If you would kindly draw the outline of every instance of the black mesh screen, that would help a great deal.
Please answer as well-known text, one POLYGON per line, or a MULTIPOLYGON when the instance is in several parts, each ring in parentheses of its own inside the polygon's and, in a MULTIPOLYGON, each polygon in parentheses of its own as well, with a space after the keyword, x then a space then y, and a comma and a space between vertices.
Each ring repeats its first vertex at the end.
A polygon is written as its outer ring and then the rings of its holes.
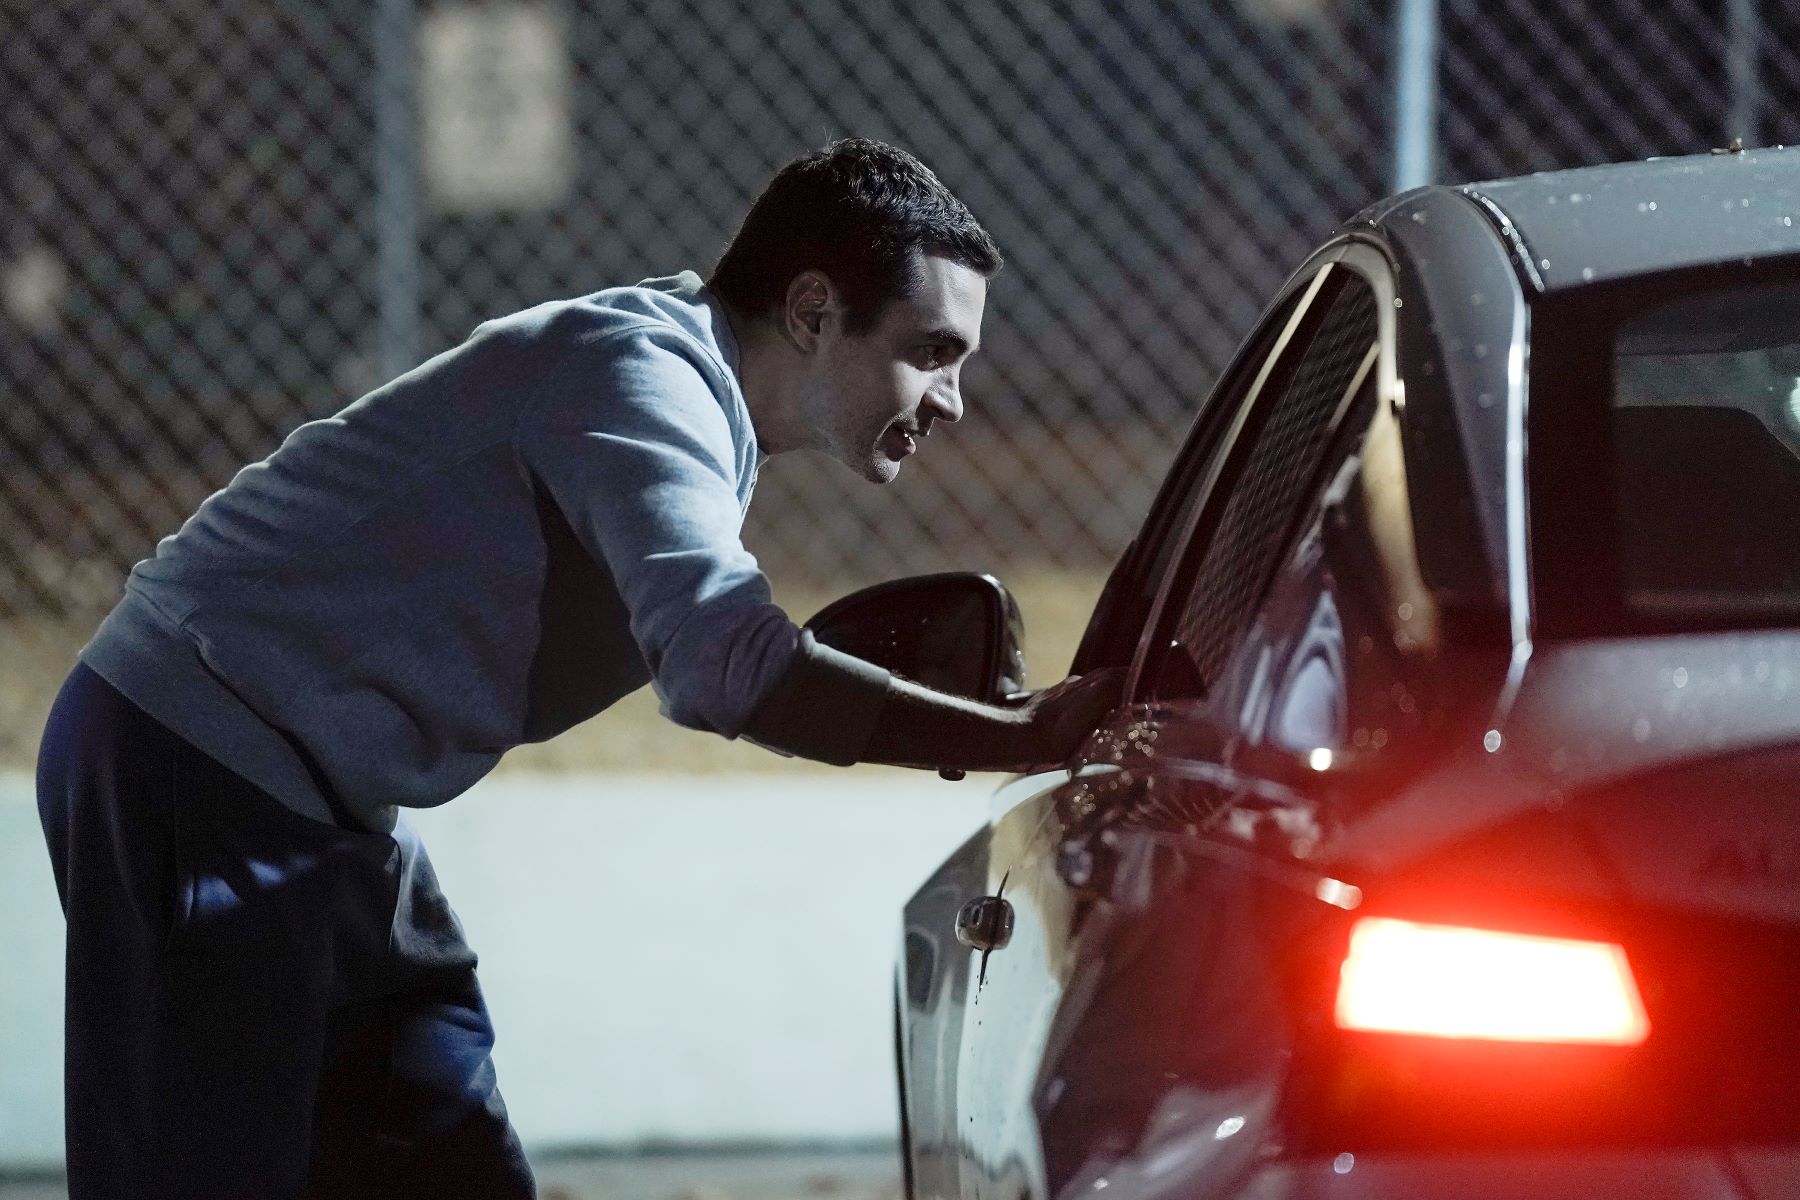
POLYGON ((1203 686, 1215 677, 1236 634, 1245 626, 1284 544, 1283 535, 1318 468, 1332 429, 1332 417, 1376 337, 1377 321, 1373 292, 1353 276, 1332 303, 1280 394, 1262 399, 1267 415, 1251 424, 1255 438, 1216 524, 1175 627, 1175 639, 1188 656, 1203 686))

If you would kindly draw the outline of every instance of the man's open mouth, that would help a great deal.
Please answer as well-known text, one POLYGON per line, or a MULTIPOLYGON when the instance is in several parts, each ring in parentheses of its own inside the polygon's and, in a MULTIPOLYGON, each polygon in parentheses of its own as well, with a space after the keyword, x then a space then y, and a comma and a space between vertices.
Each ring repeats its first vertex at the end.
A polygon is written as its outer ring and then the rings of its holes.
POLYGON ((882 439, 882 448, 891 460, 898 461, 915 453, 917 449, 917 440, 913 433, 899 425, 891 425, 884 432, 882 439))

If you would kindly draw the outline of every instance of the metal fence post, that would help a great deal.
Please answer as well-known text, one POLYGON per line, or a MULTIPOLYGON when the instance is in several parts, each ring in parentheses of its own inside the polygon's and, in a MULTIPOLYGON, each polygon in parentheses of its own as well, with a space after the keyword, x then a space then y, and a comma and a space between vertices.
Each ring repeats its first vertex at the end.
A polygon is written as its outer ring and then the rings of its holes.
POLYGON ((381 379, 389 379, 415 366, 418 347, 418 226, 416 165, 413 0, 378 0, 375 12, 375 157, 378 323, 377 360, 381 379))
POLYGON ((1401 0, 1398 10, 1395 107, 1395 151, 1393 191, 1402 191, 1431 182, 1435 173, 1438 33, 1438 0, 1401 0))
POLYGON ((1726 131, 1727 138, 1741 138, 1745 145, 1757 145, 1760 139, 1758 128, 1761 102, 1761 86, 1759 64, 1760 22, 1756 0, 1729 0, 1727 12, 1727 39, 1726 64, 1730 101, 1729 125, 1726 131))

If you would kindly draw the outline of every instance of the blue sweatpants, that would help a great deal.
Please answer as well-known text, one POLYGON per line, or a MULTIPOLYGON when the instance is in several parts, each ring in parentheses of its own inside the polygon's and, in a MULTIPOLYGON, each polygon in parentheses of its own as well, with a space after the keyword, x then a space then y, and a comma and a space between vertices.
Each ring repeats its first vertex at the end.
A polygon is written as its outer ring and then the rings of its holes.
POLYGON ((48 722, 38 764, 38 805, 67 922, 65 1075, 67 1165, 71 1200, 333 1197, 532 1197, 533 1178, 501 1101, 490 1056, 494 1035, 475 976, 476 959, 439 887, 424 848, 404 820, 391 836, 346 830, 296 814, 165 728, 83 665, 65 683, 48 722))

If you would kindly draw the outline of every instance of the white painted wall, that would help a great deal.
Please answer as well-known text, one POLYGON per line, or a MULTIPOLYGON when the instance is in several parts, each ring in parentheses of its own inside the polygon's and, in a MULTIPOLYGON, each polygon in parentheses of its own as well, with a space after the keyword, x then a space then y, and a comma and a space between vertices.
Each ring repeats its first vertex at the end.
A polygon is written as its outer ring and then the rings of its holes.
POLYGON ((21 774, 0 774, 0 1167, 60 1164, 62 1128, 61 1095, 61 1052, 62 918, 37 816, 31 777, 21 774))
MULTIPOLYGON (((626 1144, 644 1140, 861 1139, 895 1135, 890 1009, 901 905, 932 869, 986 818, 991 781, 944 782, 929 774, 857 768, 829 774, 735 776, 497 776, 442 809, 413 815, 474 947, 498 1034, 496 1064, 513 1118, 528 1146, 626 1144)), ((0 774, 0 1169, 59 1165, 61 1156, 61 924, 28 776, 0 774)))

